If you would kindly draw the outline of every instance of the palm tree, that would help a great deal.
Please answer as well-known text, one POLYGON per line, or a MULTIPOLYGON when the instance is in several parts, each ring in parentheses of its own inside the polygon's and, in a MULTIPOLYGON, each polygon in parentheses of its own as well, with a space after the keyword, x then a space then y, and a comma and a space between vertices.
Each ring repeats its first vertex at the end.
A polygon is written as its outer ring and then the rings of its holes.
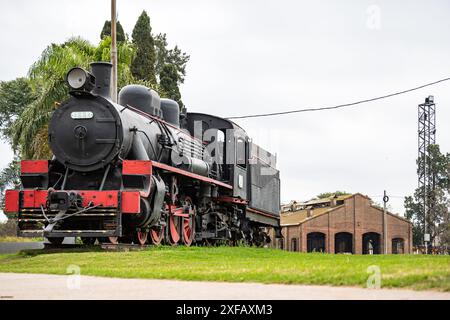
POLYGON ((55 107, 55 103, 62 101, 68 97, 68 91, 67 87, 64 83, 64 77, 69 69, 76 66, 87 67, 94 54, 95 48, 86 41, 79 38, 73 38, 60 45, 52 44, 45 49, 38 61, 33 64, 29 71, 29 76, 31 80, 33 89, 37 95, 37 99, 28 106, 19 118, 14 124, 12 129, 13 133, 13 147, 19 151, 23 158, 45 158, 49 156, 49 150, 45 142, 42 146, 42 138, 46 135, 45 130, 50 118, 51 114, 55 107))

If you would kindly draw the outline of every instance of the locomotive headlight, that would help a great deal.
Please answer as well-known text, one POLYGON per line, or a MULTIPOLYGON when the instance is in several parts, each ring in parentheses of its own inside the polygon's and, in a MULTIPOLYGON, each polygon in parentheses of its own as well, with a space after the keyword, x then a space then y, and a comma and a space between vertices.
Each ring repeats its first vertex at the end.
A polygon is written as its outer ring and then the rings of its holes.
POLYGON ((67 73, 66 80, 67 83, 72 90, 77 90, 89 91, 94 87, 95 83, 95 77, 87 71, 81 68, 77 67, 73 68, 67 73))

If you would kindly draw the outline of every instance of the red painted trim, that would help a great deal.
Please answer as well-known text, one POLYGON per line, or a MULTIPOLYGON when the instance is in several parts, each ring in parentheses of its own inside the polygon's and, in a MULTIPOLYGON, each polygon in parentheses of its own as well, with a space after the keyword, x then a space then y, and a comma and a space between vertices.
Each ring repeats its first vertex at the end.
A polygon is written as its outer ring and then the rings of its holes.
POLYGON ((15 213, 19 212, 19 191, 17 190, 6 190, 5 197, 5 203, 4 212, 7 213, 15 213))
POLYGON ((244 205, 248 204, 248 201, 243 199, 226 196, 222 196, 216 199, 220 202, 225 202, 237 204, 244 204, 244 205))
POLYGON ((82 206, 87 206, 91 201, 95 205, 99 205, 103 207, 107 207, 116 208, 118 207, 118 191, 94 191, 80 190, 82 191, 77 191, 81 196, 83 200, 82 202, 82 206))
POLYGON ((48 173, 48 160, 22 160, 21 163, 21 174, 29 174, 44 173, 48 173))
POLYGON ((47 202, 48 192, 47 190, 26 190, 22 191, 22 207, 27 208, 40 208, 41 205, 45 207, 47 202))
POLYGON ((151 161, 139 160, 124 160, 122 166, 122 174, 125 175, 152 175, 152 166, 151 161))
POLYGON ((230 185, 211 178, 192 173, 181 169, 177 168, 161 163, 154 161, 152 161, 152 165, 160 169, 168 171, 188 177, 202 181, 213 184, 229 189, 233 189, 234 188, 230 185))
POLYGON ((123 191, 122 194, 122 200, 121 209, 123 213, 128 213, 137 214, 141 212, 140 203, 140 195, 139 191, 123 191))
MULTIPOLYGON (((96 191, 74 190, 71 192, 76 192, 81 195, 83 199, 82 206, 87 206, 91 201, 93 205, 98 205, 102 207, 117 208, 119 203, 118 196, 118 191, 96 191)), ((21 190, 22 196, 22 208, 40 208, 41 205, 45 207, 47 206, 48 190, 21 190)))
POLYGON ((280 217, 272 214, 271 214, 263 212, 262 211, 251 208, 248 207, 246 210, 251 212, 254 213, 269 217, 277 219, 278 218, 280 217))
POLYGON ((189 214, 184 213, 184 208, 180 207, 175 206, 177 205, 173 205, 167 206, 166 204, 166 209, 169 210, 169 214, 175 216, 185 217, 189 217, 189 214))
MULTIPOLYGON (((122 167, 122 175, 137 175, 150 177, 153 173, 152 162, 147 160, 123 160, 122 167)), ((149 182, 147 189, 139 190, 141 197, 147 198, 150 194, 151 185, 149 182)), ((139 210, 138 214, 140 212, 140 208, 139 210)))
MULTIPOLYGON (((182 208, 175 208, 175 209, 171 211, 171 215, 172 214, 175 216, 185 216, 184 211, 184 209, 182 208)), ((188 216, 187 214, 186 216, 188 216)))
POLYGON ((175 213, 174 216, 178 216, 186 218, 190 217, 189 216, 189 214, 181 213, 175 213))
POLYGON ((169 214, 177 216, 183 215, 184 209, 182 207, 178 207, 175 205, 168 205, 170 206, 166 206, 166 208, 169 212, 169 214))

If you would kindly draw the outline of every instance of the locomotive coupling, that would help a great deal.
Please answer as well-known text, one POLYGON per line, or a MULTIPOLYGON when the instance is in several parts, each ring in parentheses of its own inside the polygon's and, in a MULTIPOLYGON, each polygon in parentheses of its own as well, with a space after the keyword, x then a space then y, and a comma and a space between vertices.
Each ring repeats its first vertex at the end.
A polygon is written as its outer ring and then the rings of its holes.
POLYGON ((75 192, 61 191, 54 191, 49 193, 48 199, 49 201, 49 209, 52 210, 65 211, 72 207, 80 207, 82 203, 82 196, 75 192))

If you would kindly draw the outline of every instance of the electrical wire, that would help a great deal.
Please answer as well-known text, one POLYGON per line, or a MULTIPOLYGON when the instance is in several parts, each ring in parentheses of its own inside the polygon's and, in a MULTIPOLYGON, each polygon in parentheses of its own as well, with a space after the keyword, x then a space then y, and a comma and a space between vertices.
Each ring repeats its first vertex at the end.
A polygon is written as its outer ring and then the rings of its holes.
MULTIPOLYGON (((403 196, 391 195, 387 194, 388 197, 391 198, 404 198, 407 196, 403 196)), ((369 197, 373 198, 377 198, 385 196, 383 195, 369 195, 369 197)))
POLYGON ((229 120, 236 119, 253 118, 274 116, 305 112, 318 111, 337 109, 356 105, 370 102, 387 98, 403 94, 417 90, 440 83, 446 81, 450 80, 450 77, 425 84, 409 89, 389 94, 381 96, 368 99, 361 100, 349 103, 332 106, 326 107, 309 108, 287 111, 268 113, 259 114, 255 114, 240 116, 235 116, 224 118, 229 120))

